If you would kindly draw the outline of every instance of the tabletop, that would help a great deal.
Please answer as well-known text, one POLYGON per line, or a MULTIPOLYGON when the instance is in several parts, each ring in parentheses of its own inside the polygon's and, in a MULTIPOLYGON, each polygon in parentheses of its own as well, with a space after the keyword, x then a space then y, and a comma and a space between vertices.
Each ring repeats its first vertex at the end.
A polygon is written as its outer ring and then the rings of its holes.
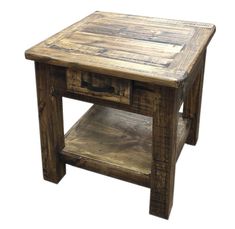
POLYGON ((179 87, 184 83, 197 60, 207 46, 215 31, 215 26, 211 24, 149 17, 131 15, 96 11, 82 20, 76 23, 42 42, 26 51, 26 58, 39 62, 72 68, 76 68, 89 71, 143 82, 148 82, 173 87, 179 87))

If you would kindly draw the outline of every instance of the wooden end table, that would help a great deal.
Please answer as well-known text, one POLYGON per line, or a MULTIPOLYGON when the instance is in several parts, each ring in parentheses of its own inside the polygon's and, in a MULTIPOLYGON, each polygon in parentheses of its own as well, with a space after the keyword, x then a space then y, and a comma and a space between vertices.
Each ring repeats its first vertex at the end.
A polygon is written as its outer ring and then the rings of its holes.
POLYGON ((65 164, 69 164, 144 186, 150 187, 150 214, 165 218, 169 217, 173 201, 173 196, 175 169, 176 162, 185 143, 195 145, 198 138, 201 99, 206 52, 206 48, 215 31, 215 26, 210 24, 163 19, 103 12, 95 12, 82 20, 26 51, 26 58, 35 61, 40 128, 43 171, 44 179, 57 184, 65 174, 65 164), (62 103, 62 96, 89 102, 96 104, 64 135, 62 103), (183 103, 183 113, 178 112, 183 103))

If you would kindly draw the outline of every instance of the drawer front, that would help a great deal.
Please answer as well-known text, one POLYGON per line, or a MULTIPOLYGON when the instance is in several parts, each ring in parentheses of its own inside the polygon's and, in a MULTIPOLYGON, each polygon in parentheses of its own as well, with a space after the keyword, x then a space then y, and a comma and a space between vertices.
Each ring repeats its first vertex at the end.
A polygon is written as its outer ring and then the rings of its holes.
POLYGON ((66 74, 67 80, 67 91, 71 92, 84 95, 102 99, 121 103, 126 104, 130 104, 131 96, 131 81, 126 79, 117 78, 105 75, 94 73, 76 70, 68 69, 66 74))

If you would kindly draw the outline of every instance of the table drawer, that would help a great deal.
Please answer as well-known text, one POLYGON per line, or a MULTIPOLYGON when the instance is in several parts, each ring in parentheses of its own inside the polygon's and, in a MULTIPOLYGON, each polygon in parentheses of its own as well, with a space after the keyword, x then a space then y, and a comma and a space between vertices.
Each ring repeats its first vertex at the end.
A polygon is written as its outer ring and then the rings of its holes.
POLYGON ((71 69, 68 69, 66 74, 67 80, 67 91, 75 93, 102 99, 121 103, 126 104, 130 104, 131 97, 132 85, 130 80, 113 77, 106 75, 88 72, 71 69))

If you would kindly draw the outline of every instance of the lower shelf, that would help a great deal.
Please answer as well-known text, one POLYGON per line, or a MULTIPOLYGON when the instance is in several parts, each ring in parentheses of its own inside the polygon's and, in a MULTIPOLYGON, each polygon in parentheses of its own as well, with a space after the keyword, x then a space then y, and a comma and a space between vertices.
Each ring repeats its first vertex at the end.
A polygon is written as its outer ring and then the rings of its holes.
MULTIPOLYGON (((94 105, 69 131, 65 136, 65 146, 61 154, 62 159, 68 164, 69 164, 120 179, 144 186, 149 187, 150 183, 151 165, 152 141, 152 118, 150 117, 105 107, 94 105)), ((177 152, 180 152, 182 148, 189 131, 189 122, 181 117, 179 119, 177 141, 177 152)))

